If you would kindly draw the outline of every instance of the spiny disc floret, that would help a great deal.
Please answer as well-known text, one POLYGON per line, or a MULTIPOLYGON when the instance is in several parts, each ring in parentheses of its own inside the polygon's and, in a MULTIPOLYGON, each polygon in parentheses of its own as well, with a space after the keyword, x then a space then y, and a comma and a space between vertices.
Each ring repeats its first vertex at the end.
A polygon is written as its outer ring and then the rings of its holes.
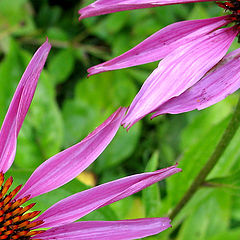
POLYGON ((1 185, 0 194, 0 239, 12 240, 16 239, 21 240, 28 240, 33 239, 37 240, 36 235, 45 231, 40 230, 30 230, 43 223, 43 221, 30 221, 34 218, 40 213, 40 211, 36 211, 28 212, 35 204, 35 203, 30 204, 24 207, 21 205, 28 201, 30 197, 29 195, 24 197, 20 199, 15 199, 14 197, 20 189, 22 185, 17 186, 16 188, 7 194, 7 193, 13 182, 13 178, 11 177, 8 178, 4 184, 4 175, 1 171, 0 176, 0 187, 1 185))
POLYGON ((232 13, 231 15, 231 19, 233 22, 237 22, 239 25, 240 21, 240 0, 228 0, 230 1, 222 2, 217 2, 218 6, 219 6, 224 9, 231 12, 232 13))

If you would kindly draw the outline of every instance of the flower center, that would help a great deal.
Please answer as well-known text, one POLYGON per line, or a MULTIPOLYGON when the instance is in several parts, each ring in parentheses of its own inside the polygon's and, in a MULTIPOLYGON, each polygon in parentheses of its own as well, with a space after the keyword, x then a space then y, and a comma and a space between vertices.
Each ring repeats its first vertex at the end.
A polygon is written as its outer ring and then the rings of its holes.
POLYGON ((227 10, 232 12, 231 16, 231 20, 234 22, 240 23, 240 0, 228 0, 230 1, 222 2, 216 2, 218 6, 219 6, 227 11, 227 10))
POLYGON ((11 177, 8 178, 4 184, 4 174, 0 172, 0 187, 1 185, 0 194, 0 239, 4 239, 11 240, 15 239, 24 240, 28 240, 33 239, 38 240, 34 237, 38 234, 44 232, 44 230, 38 230, 34 231, 30 229, 37 227, 44 222, 42 221, 30 221, 34 218, 41 212, 39 211, 34 211, 30 212, 29 210, 36 204, 33 203, 24 207, 21 205, 29 201, 30 195, 26 196, 21 199, 13 199, 22 186, 21 184, 12 191, 7 194, 7 193, 13 182, 13 178, 11 177))

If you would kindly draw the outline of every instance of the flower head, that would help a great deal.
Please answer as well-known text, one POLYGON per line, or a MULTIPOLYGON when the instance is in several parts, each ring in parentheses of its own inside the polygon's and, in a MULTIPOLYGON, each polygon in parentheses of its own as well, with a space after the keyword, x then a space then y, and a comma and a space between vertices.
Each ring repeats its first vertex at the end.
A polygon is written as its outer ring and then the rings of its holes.
MULTIPOLYGON (((132 102, 122 123, 126 127, 130 127, 139 120, 148 114, 153 113, 152 118, 164 113, 179 113, 197 109, 202 109, 211 105, 221 100, 238 89, 240 79, 232 72, 238 72, 239 51, 237 50, 225 56, 229 48, 235 37, 239 35, 240 29, 240 5, 238 0, 232 0, 222 3, 217 3, 217 5, 225 9, 230 15, 200 20, 184 21, 172 24, 160 30, 127 52, 111 60, 93 67, 88 70, 90 75, 102 72, 134 66, 151 62, 163 59, 158 66, 146 80, 142 87, 132 102), (209 90, 214 88, 214 92, 209 90)), ((141 8, 153 7, 172 4, 192 2, 202 2, 200 1, 186 1, 160 0, 126 1, 120 0, 116 2, 107 0, 99 0, 80 10, 81 18, 119 11, 141 8)))
POLYGON ((37 51, 30 62, 20 81, 9 108, 0 132, 0 239, 17 239, 21 240, 40 239, 105 239, 111 237, 111 239, 131 239, 143 237, 158 233, 166 229, 170 226, 170 220, 166 218, 139 219, 108 222, 104 221, 74 222, 76 220, 97 209, 117 201, 141 190, 152 184, 180 171, 175 165, 171 167, 153 172, 145 173, 131 176, 107 183, 73 195, 56 203, 39 216, 40 211, 31 211, 35 203, 23 206, 27 201, 35 197, 60 187, 74 178, 91 164, 104 150, 114 137, 123 119, 126 109, 121 107, 115 112, 111 116, 84 139, 75 145, 59 153, 47 160, 36 169, 25 184, 10 190, 13 180, 11 176, 4 182, 4 174, 12 165, 16 151, 17 137, 31 103, 40 74, 42 70, 51 47, 47 40, 37 51))

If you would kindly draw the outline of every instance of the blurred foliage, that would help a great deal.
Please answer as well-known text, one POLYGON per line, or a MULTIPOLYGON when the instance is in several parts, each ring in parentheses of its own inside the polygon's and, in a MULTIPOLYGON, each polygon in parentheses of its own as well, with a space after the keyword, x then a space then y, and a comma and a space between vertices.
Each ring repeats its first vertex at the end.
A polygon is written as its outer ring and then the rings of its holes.
MULTIPOLYGON (((9 173, 15 177, 15 184, 24 183, 34 169, 46 159, 82 139, 120 106, 128 106, 143 82, 158 63, 153 63, 128 69, 105 73, 87 78, 87 68, 121 54, 166 25, 182 20, 213 17, 221 14, 221 10, 213 3, 203 3, 169 6, 116 13, 104 16, 95 17, 78 21, 78 10, 91 1, 19 0, 12 1, 0 0, 0 121, 2 122, 17 84, 34 51, 48 37, 52 47, 45 69, 41 75, 34 100, 19 136, 16 159, 13 168, 9 173)), ((166 216, 183 195, 201 168, 213 151, 230 118, 232 110, 236 102, 237 95, 233 95, 216 105, 200 112, 194 111, 186 114, 161 116, 151 121, 147 117, 131 128, 129 132, 121 128, 116 137, 106 150, 88 170, 99 184, 128 175, 145 171, 151 171, 174 164, 177 160, 183 172, 152 186, 140 193, 98 210, 83 218, 87 220, 111 220, 140 217, 155 217, 166 216)), ((239 146, 240 132, 239 130, 230 145, 202 188, 173 222, 173 228, 147 239, 205 240, 240 239, 240 165, 240 150, 239 146)), ((39 197, 37 208, 44 210, 60 199, 87 188, 76 179, 59 189, 39 197)), ((235 42, 232 48, 237 47, 235 42)))

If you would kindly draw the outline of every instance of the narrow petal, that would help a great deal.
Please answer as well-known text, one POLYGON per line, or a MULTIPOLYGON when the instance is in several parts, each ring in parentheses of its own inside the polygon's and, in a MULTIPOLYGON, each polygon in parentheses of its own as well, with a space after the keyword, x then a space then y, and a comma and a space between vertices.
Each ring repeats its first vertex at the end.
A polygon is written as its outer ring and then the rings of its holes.
POLYGON ((184 21, 175 23, 168 26, 162 29, 151 36, 130 50, 123 54, 115 58, 101 64, 92 67, 88 69, 89 76, 95 74, 102 72, 124 68, 143 64, 156 61, 161 59, 165 57, 170 53, 179 47, 198 38, 207 34, 216 29, 229 23, 228 16, 223 16, 214 18, 199 20, 184 21))
POLYGON ((101 185, 79 193, 73 195, 67 198, 62 200, 55 204, 43 213, 37 220, 44 220, 42 227, 53 227, 63 225, 74 221, 97 209, 110 204, 119 200, 127 197, 159 181, 182 170, 173 166, 168 168, 162 169, 157 171, 140 174, 127 177, 101 185))
POLYGON ((111 141, 115 135, 119 127, 125 113, 125 108, 119 108, 115 113, 111 115, 108 119, 84 139, 79 143, 63 151, 52 157, 39 166, 34 172, 18 194, 17 198, 20 198, 30 194, 32 198, 33 197, 37 196, 50 191, 59 187, 63 185, 68 182, 74 178, 81 172, 89 166, 104 150, 111 141))
POLYGON ((172 98, 157 109, 155 114, 151 117, 155 117, 161 114, 168 113, 175 114, 190 111, 196 109, 200 110, 208 107, 222 100, 240 88, 240 49, 237 49, 223 58, 209 73, 193 86, 177 97, 172 98))
POLYGON ((159 6, 176 4, 187 3, 200 2, 215 1, 213 0, 98 0, 93 3, 79 10, 80 15, 79 19, 106 14, 116 12, 130 10, 146 8, 158 7, 159 6))
POLYGON ((34 55, 26 69, 19 83, 12 100, 0 131, 0 171, 6 172, 10 167, 13 163, 16 151, 17 137, 24 120, 29 108, 36 88, 39 77, 44 65, 51 47, 47 40, 37 51, 34 55))
POLYGON ((198 81, 215 65, 223 58, 231 44, 237 34, 236 28, 224 28, 218 30, 190 43, 180 47, 170 54, 160 62, 158 67, 147 79, 131 104, 126 116, 123 121, 124 126, 130 128, 135 123, 146 115, 155 111, 158 107, 171 98, 179 95, 198 81))
POLYGON ((50 229, 43 233, 35 236, 42 239, 47 239, 49 240, 53 239, 84 240, 105 240, 109 239, 114 240, 128 240, 137 239, 157 234, 161 232, 170 227, 170 219, 166 218, 147 218, 143 219, 138 219, 115 221, 96 221, 78 222, 50 229))

